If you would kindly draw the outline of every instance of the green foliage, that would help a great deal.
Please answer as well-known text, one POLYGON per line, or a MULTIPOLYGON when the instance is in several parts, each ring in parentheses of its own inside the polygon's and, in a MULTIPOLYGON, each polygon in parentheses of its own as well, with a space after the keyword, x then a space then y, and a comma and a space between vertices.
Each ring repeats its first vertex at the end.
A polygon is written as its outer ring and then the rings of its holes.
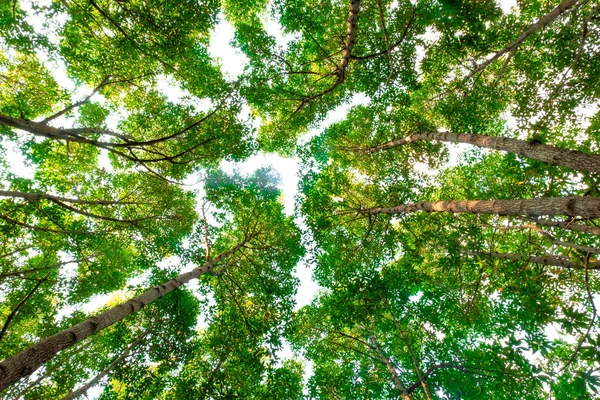
POLYGON ((574 196, 596 200, 600 192, 598 173, 570 170, 560 156, 543 163, 543 144, 569 150, 564 157, 576 162, 600 151, 599 6, 593 2, 578 2, 543 26, 535 23, 558 5, 546 0, 521 0, 508 12, 496 1, 219 0, 107 0, 35 2, 0 1, 0 358, 8 358, 37 342, 197 267, 204 272, 198 280, 179 288, 80 343, 59 352, 38 370, 0 393, 5 398, 58 399, 92 381, 97 398, 330 399, 589 399, 599 397, 598 266, 600 242, 598 218, 507 216, 499 209, 490 213, 391 212, 388 208, 431 201, 510 200, 574 196), (222 161, 243 161, 258 150, 299 157, 300 177, 295 216, 285 215, 280 179, 270 167, 245 175, 221 171, 222 161), (239 79, 225 76, 211 54, 211 36, 219 35, 218 23, 230 23, 235 30, 233 44, 249 60, 239 79), (483 135, 489 145, 501 138, 528 150, 529 157, 471 146, 473 140, 456 145, 414 135, 443 132, 483 135), (300 263, 308 266, 319 291, 296 308, 300 263))

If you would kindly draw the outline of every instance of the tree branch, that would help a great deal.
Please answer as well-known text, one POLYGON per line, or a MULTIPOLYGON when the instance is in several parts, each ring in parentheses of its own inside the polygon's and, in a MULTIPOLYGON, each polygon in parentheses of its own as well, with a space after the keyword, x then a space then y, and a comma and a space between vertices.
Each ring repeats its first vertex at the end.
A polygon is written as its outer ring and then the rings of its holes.
POLYGON ((2 340, 4 335, 7 330, 9 325, 12 320, 16 315, 19 310, 33 295, 39 288, 48 278, 50 272, 48 272, 43 278, 39 279, 36 285, 32 289, 18 304, 12 311, 7 318, 0 332, 0 341, 2 340))

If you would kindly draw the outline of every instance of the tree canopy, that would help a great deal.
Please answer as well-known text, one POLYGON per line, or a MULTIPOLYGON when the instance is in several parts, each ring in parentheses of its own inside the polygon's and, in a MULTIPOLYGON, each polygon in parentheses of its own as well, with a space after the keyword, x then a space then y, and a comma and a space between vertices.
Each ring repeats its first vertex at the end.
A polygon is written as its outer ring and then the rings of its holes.
POLYGON ((591 399, 600 397, 600 302, 600 3, 587 0, 392 0, 175 1, 171 0, 0 0, 0 353, 0 397, 7 399, 199 399, 591 399), (292 214, 275 167, 262 167, 246 173, 237 168, 256 154, 272 160, 274 154, 297 159, 298 186, 292 214), (232 31, 236 58, 218 59, 214 47, 226 30, 232 31), (302 298, 300 266, 309 271, 317 289, 312 298, 302 298), (231 62, 241 66, 239 75, 225 72, 231 62))

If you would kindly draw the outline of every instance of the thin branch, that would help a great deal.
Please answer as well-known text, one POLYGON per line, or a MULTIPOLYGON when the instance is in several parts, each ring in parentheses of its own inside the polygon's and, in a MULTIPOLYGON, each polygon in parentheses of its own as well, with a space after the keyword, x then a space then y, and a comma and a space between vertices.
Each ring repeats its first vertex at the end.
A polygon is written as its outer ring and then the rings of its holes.
POLYGON ((583 344, 583 343, 588 337, 595 322, 597 318, 597 310, 595 306, 593 298, 590 287, 588 272, 589 268, 588 269, 591 253, 587 253, 585 261, 585 276, 584 274, 587 295, 593 312, 592 319, 588 328, 586 332, 580 339, 574 353, 572 355, 565 365, 558 371, 559 373, 563 371, 567 368, 573 363, 583 344))
POLYGON ((8 328, 11 321, 16 315, 19 310, 33 295, 39 288, 48 278, 50 271, 41 279, 39 279, 37 283, 32 289, 18 304, 12 311, 7 318, 0 332, 0 341, 2 340, 4 335, 8 328))
POLYGON ((390 66, 390 72, 386 84, 390 80, 394 72, 394 68, 392 56, 392 52, 390 44, 389 37, 385 23, 384 11, 381 4, 381 0, 377 0, 379 15, 380 23, 382 27, 384 34, 386 46, 388 58, 390 66))
POLYGON ((395 325, 402 339, 407 347, 417 374, 420 383, 425 393, 427 399, 430 400, 432 399, 427 386, 424 378, 419 367, 419 364, 417 359, 404 332, 395 316, 395 315, 392 311, 391 306, 386 298, 382 296, 382 298, 388 309, 395 325))
POLYGON ((64 397, 63 400, 73 400, 78 398, 86 393, 88 389, 89 389, 95 385, 113 369, 117 365, 123 361, 129 354, 133 348, 139 344, 144 337, 150 333, 150 329, 148 329, 136 337, 136 339, 124 350, 119 357, 118 357, 102 371, 84 385, 78 389, 71 392, 64 397))
MULTIPOLYGON (((453 362, 444 362, 446 363, 436 364, 431 367, 427 369, 423 375, 423 380, 426 380, 430 375, 438 370, 448 368, 452 368, 464 371, 466 369, 464 366, 457 364, 453 362)), ((414 392, 420 385, 420 382, 416 382, 406 389, 407 392, 410 393, 414 392)))
POLYGON ((62 262, 55 263, 50 265, 23 270, 4 273, 0 273, 0 279, 3 279, 9 277, 26 275, 31 273, 49 269, 54 269, 59 267, 65 265, 73 263, 78 263, 85 260, 81 259, 76 259, 74 260, 70 260, 62 262))
POLYGON ((528 27, 519 37, 502 49, 498 51, 491 57, 477 65, 463 80, 464 83, 475 75, 483 70, 499 58, 506 54, 515 50, 528 38, 551 23, 577 4, 581 0, 566 0, 553 9, 553 10, 528 27))
POLYGON ((524 225, 503 226, 499 226, 494 228, 501 230, 512 230, 527 229, 535 231, 539 233, 545 238, 549 240, 553 244, 559 246, 569 247, 575 249, 585 252, 600 254, 600 249, 594 247, 578 245, 574 243, 562 241, 557 239, 549 233, 545 231, 538 226, 534 224, 522 224, 524 225))
POLYGON ((204 237, 206 249, 206 261, 210 261, 211 257, 211 247, 210 242, 208 236, 208 224, 206 216, 205 205, 206 207, 206 202, 202 204, 202 206, 203 228, 204 237))
POLYGON ((52 233, 67 234, 71 235, 72 234, 91 235, 99 233, 97 232, 71 231, 59 229, 55 229, 37 226, 21 222, 1 213, 0 215, 0 219, 13 224, 26 228, 34 230, 47 232, 52 233))
POLYGON ((408 32, 412 25, 414 21, 416 14, 416 10, 413 4, 411 16, 399 40, 394 43, 390 45, 387 42, 386 45, 387 49, 372 54, 361 56, 352 55, 349 57, 353 60, 358 60, 362 61, 378 57, 387 54, 392 51, 398 47, 403 43, 407 36, 408 32))
POLYGON ((87 96, 83 99, 68 106, 56 113, 48 117, 41 121, 42 124, 46 124, 51 121, 78 107, 82 105, 87 103, 98 91, 108 83, 109 76, 106 76, 101 82, 92 92, 92 93, 87 96))
POLYGON ((139 202, 133 202, 117 200, 84 200, 76 198, 70 198, 64 197, 43 193, 34 193, 0 190, 0 197, 22 198, 28 200, 35 201, 43 199, 55 202, 62 202, 86 205, 121 205, 146 204, 139 202))
POLYGON ((388 370, 392 376, 394 383, 396 387, 402 396, 403 400, 410 400, 410 394, 403 385, 400 380, 398 374, 387 356, 385 355, 380 347, 373 329, 370 339, 371 338, 373 344, 373 348, 377 353, 380 359, 386 366, 388 370))

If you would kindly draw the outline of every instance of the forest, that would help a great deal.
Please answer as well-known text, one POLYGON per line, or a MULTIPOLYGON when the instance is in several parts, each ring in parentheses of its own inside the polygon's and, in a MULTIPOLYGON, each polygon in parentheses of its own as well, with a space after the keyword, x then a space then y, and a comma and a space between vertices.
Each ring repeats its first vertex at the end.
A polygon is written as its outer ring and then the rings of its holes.
POLYGON ((600 399, 600 5, 596 0, 165 0, 0 0, 0 360, 0 399, 455 399, 600 399), (244 172, 239 166, 256 155, 296 160, 298 184, 291 208, 275 165, 244 172), (213 52, 216 46, 235 48, 236 58, 224 60, 213 52), (304 279, 316 287, 312 299, 298 294, 304 279), (232 31, 232 40, 224 39, 223 26, 232 31), (234 63, 240 74, 226 72, 234 63))

